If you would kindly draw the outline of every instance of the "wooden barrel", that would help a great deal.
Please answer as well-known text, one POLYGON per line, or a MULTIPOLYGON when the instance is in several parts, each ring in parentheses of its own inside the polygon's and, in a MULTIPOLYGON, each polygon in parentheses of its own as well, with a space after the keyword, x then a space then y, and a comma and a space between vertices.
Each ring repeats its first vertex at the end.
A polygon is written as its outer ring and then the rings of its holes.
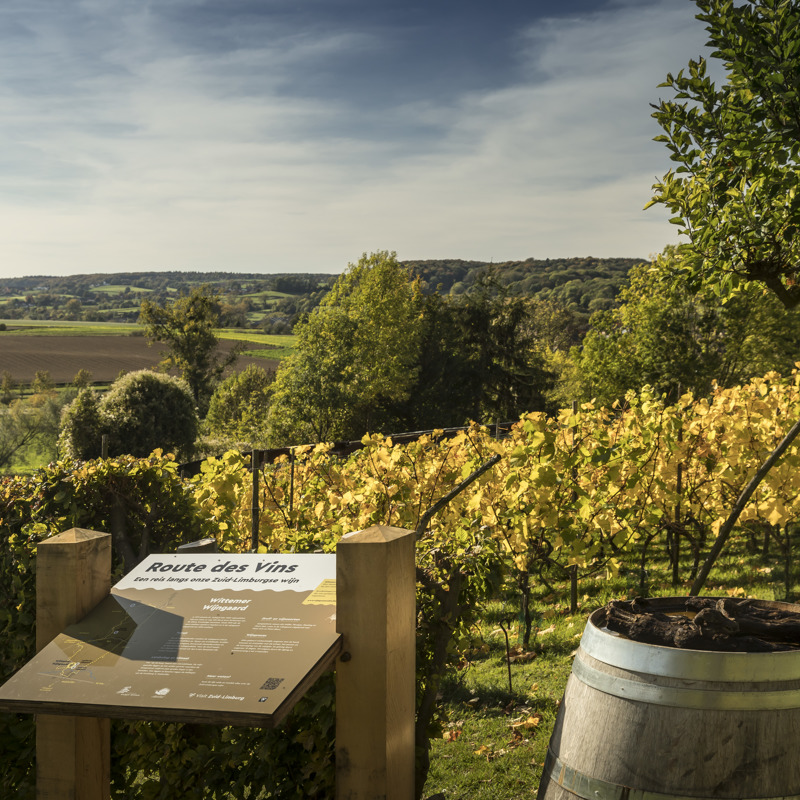
MULTIPOLYGON (((595 612, 589 619, 578 650, 550 743, 537 800, 680 800, 714 798, 800 800, 800 652, 732 653, 684 650, 634 642, 600 627, 601 612, 595 612)), ((671 611, 683 606, 686 598, 663 598, 649 601, 655 611, 671 611)), ((800 606, 757 600, 760 605, 800 612, 800 606)))

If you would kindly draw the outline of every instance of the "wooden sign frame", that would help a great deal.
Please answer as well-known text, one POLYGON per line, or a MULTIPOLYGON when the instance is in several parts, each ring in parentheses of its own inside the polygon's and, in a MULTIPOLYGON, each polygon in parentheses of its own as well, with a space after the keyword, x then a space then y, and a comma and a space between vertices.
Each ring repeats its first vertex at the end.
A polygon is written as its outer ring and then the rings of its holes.
MULTIPOLYGON (((337 666, 336 769, 336 797, 352 800, 413 800, 414 790, 415 625, 414 532, 383 526, 375 526, 343 537, 336 551, 336 630, 341 634, 299 683, 279 711, 281 719, 306 689, 342 654, 337 666)), ((110 796, 110 718, 166 719, 139 708, 140 713, 107 705, 90 710, 71 705, 28 704, 2 709, 37 713, 37 800, 107 800, 110 796)), ((37 558, 37 650, 41 650, 70 625, 77 622, 110 594, 111 536, 83 529, 72 529, 40 543, 37 558)), ((203 717, 190 720, 218 724, 254 724, 254 720, 203 717)))
POLYGON ((111 589, 110 593, 81 620, 66 627, 0 688, 0 710, 187 723, 276 727, 313 683, 332 666, 341 649, 341 634, 336 631, 335 555, 300 554, 268 555, 244 554, 174 553, 147 557, 111 589))

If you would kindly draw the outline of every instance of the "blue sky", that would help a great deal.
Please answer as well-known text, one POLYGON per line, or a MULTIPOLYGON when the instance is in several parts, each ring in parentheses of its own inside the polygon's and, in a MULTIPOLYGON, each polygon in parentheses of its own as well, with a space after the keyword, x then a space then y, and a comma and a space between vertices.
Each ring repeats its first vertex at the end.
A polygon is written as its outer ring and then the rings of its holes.
POLYGON ((3 0, 0 17, 0 277, 172 269, 248 272, 339 272, 366 250, 395 249, 400 259, 453 258, 492 260, 581 256, 647 257, 677 237, 660 208, 643 212, 653 181, 670 167, 665 148, 651 141, 658 131, 647 104, 661 96, 657 84, 702 52, 706 34, 690 0, 145 0, 3 0))

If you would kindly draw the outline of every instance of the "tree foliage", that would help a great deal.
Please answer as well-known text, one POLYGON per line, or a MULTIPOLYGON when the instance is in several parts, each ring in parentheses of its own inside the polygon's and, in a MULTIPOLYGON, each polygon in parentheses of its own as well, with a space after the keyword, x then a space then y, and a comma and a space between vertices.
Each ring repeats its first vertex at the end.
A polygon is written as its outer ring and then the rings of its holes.
POLYGON ((422 297, 416 284, 398 262, 394 253, 381 251, 364 255, 343 274, 323 301, 297 330, 298 339, 292 354, 282 362, 277 373, 270 415, 270 434, 273 442, 283 444, 360 437, 366 430, 380 430, 395 425, 398 406, 407 400, 415 379, 420 345, 422 297))
POLYGON ((198 431, 198 421, 193 399, 187 384, 180 379, 161 373, 142 370, 127 374, 115 381, 108 392, 100 398, 90 389, 81 390, 75 400, 66 407, 62 414, 59 438, 59 449, 62 456, 81 459, 97 458, 101 453, 102 435, 108 435, 109 455, 127 454, 142 458, 159 449, 187 456, 191 453, 198 431))
POLYGON ((57 431, 60 411, 59 399, 54 392, 40 392, 27 399, 18 399, 0 406, 0 470, 4 470, 23 453, 35 453, 41 458, 48 459, 54 455, 54 444, 57 431))
POLYGON ((296 349, 278 370, 270 415, 270 441, 272 445, 360 438, 365 432, 414 430, 463 425, 472 420, 490 421, 515 419, 524 412, 543 409, 550 376, 545 367, 540 341, 544 330, 552 327, 553 305, 513 295, 495 281, 485 278, 458 297, 422 296, 417 282, 390 253, 380 252, 364 257, 339 279, 327 297, 299 328, 296 349))
POLYGON ((526 297, 514 296, 490 281, 480 282, 471 292, 455 298, 444 298, 437 294, 426 297, 422 317, 422 345, 416 385, 404 410, 403 423, 408 430, 461 425, 471 421, 489 422, 514 420, 525 412, 546 410, 545 395, 553 377, 545 367, 541 344, 551 306, 526 297))
POLYGON ((666 205, 688 242, 681 246, 681 274, 693 287, 707 281, 720 295, 727 296, 749 281, 756 281, 771 290, 788 309, 800 303, 800 106, 800 7, 795 0, 750 0, 739 6, 730 0, 695 0, 709 35, 712 57, 722 62, 727 78, 719 87, 708 75, 706 59, 700 58, 660 85, 673 90, 673 99, 660 101, 653 115, 665 133, 656 139, 666 144, 677 167, 655 184, 652 202, 666 205))
POLYGON ((141 306, 140 322, 145 326, 146 334, 151 340, 165 343, 169 349, 161 365, 166 369, 177 368, 188 385, 201 414, 205 414, 211 396, 226 367, 230 365, 236 357, 235 352, 224 358, 217 353, 218 339, 214 331, 220 318, 221 308, 219 295, 204 285, 192 289, 189 293, 169 304, 162 306, 145 299, 141 306))
POLYGON ((604 405, 623 398, 629 390, 638 391, 647 384, 674 400, 687 390, 699 397, 708 395, 714 386, 731 387, 770 371, 790 372, 800 350, 800 327, 797 312, 785 310, 775 298, 763 297, 759 288, 750 285, 723 305, 710 289, 702 288, 695 292, 669 280, 670 269, 675 260, 669 247, 654 265, 644 264, 631 271, 630 285, 621 292, 622 303, 617 309, 598 313, 591 318, 592 327, 580 346, 571 352, 574 371, 571 383, 574 399, 595 399, 604 405))
POLYGON ((259 447, 265 446, 267 441, 267 419, 274 378, 274 371, 268 371, 257 365, 251 364, 243 371, 230 376, 218 385, 211 399, 205 425, 209 435, 233 442, 259 447))

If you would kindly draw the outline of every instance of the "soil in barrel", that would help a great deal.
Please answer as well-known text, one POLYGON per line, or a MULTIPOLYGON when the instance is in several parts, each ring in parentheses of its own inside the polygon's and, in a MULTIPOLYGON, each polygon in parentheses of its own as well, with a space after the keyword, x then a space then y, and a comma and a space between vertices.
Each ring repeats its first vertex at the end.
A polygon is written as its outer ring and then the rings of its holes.
POLYGON ((598 625, 637 642, 685 649, 730 652, 768 652, 800 650, 800 613, 770 607, 749 599, 743 600, 689 597, 682 606, 676 606, 671 612, 657 611, 646 598, 637 598, 632 601, 611 601, 602 611, 598 625))

